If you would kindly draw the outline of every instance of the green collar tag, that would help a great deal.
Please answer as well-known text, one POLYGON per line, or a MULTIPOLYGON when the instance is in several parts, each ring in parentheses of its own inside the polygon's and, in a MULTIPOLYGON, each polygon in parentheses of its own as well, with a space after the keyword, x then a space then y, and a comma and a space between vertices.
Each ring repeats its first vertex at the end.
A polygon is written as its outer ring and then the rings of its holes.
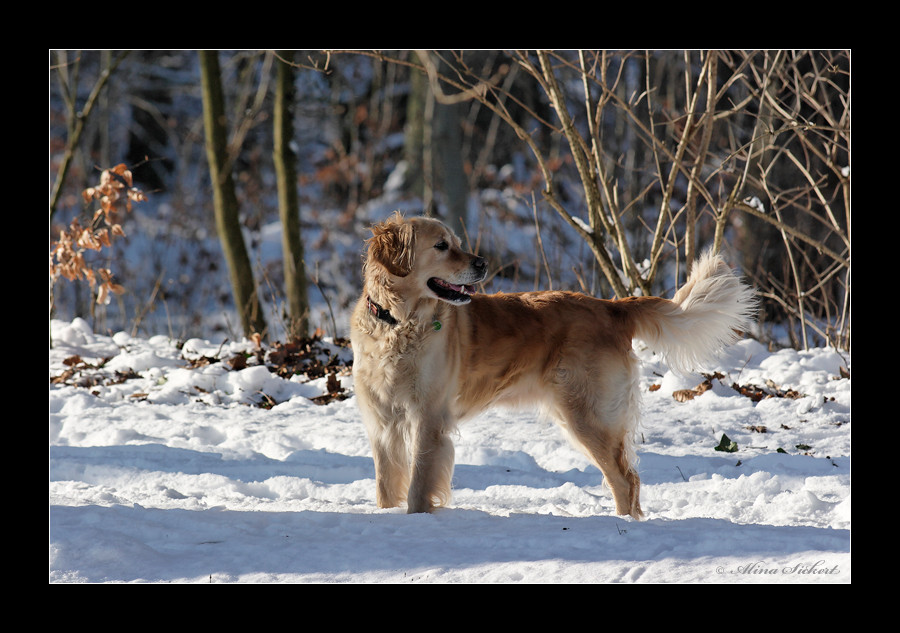
POLYGON ((442 323, 438 320, 434 320, 432 324, 433 328, 435 331, 439 331, 442 327, 442 323))

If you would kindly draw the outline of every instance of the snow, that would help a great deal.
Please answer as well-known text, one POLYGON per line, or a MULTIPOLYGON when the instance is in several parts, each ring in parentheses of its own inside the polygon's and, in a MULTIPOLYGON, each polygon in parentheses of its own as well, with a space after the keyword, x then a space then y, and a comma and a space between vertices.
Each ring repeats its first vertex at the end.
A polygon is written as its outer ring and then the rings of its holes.
MULTIPOLYGON (((49 415, 50 583, 850 583, 850 379, 840 375, 847 362, 831 349, 769 351, 751 339, 741 341, 720 356, 712 389, 682 403, 672 396, 676 390, 696 387, 704 378, 685 379, 672 374, 650 351, 635 346, 643 362, 644 414, 639 451, 645 521, 618 516, 601 476, 552 423, 529 411, 492 410, 459 428, 453 503, 430 515, 407 515, 403 509, 378 509, 374 502, 374 468, 347 371, 337 374, 346 397, 319 404, 310 399, 328 393, 326 378, 282 377, 256 358, 253 343, 192 339, 180 344, 163 336, 98 335, 81 319, 51 322, 49 415), (736 383, 803 395, 754 400, 732 388, 736 383), (66 380, 53 380, 72 368, 65 360, 78 356, 84 363, 66 380), (723 435, 737 443, 737 453, 715 451, 723 435), (228 363, 236 354, 250 358, 244 367, 228 363)), ((348 350, 325 338, 327 352, 347 360, 348 350)))

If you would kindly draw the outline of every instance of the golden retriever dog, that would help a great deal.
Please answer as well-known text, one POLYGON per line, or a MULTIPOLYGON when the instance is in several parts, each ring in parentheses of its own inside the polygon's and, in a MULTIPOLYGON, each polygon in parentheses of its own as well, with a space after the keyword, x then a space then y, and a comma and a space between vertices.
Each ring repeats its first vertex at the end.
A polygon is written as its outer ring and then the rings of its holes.
POLYGON ((656 297, 636 297, 608 301, 576 293, 553 291, 482 295, 472 287, 486 278, 487 264, 483 258, 463 251, 458 238, 443 223, 431 218, 405 218, 399 214, 373 227, 364 264, 364 289, 352 315, 351 334, 355 391, 373 451, 378 507, 399 507, 406 501, 408 513, 428 512, 449 502, 454 461, 453 434, 459 422, 495 405, 535 405, 551 415, 600 470, 615 500, 617 514, 642 517, 634 442, 640 407, 638 363, 631 341, 637 337, 665 355, 671 367, 687 370, 712 357, 720 348, 733 342, 751 321, 754 304, 753 294, 718 256, 706 254, 696 263, 689 279, 672 300, 656 297))

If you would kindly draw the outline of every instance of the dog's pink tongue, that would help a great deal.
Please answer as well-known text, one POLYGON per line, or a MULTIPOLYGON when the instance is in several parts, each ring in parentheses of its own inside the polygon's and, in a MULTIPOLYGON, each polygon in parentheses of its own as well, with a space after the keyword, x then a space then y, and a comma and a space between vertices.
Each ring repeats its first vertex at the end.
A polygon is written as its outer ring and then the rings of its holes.
POLYGON ((457 292, 467 294, 472 294, 474 290, 467 286, 453 284, 444 280, 438 280, 441 284, 457 292))

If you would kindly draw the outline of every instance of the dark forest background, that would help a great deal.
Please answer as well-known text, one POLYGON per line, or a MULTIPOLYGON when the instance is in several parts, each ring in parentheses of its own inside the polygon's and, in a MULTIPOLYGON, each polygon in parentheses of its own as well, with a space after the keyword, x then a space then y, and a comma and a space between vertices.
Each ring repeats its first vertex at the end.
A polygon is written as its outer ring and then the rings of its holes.
POLYGON ((396 210, 434 215, 452 224, 468 244, 492 262, 488 291, 563 287, 605 297, 672 293, 702 249, 716 247, 756 286, 762 299, 760 339, 799 347, 829 344, 849 351, 850 313, 850 52, 839 51, 49 51, 51 317, 87 319, 97 331, 127 330, 146 335, 289 338, 317 330, 343 337, 347 314, 360 289, 361 254, 368 227, 396 210))

